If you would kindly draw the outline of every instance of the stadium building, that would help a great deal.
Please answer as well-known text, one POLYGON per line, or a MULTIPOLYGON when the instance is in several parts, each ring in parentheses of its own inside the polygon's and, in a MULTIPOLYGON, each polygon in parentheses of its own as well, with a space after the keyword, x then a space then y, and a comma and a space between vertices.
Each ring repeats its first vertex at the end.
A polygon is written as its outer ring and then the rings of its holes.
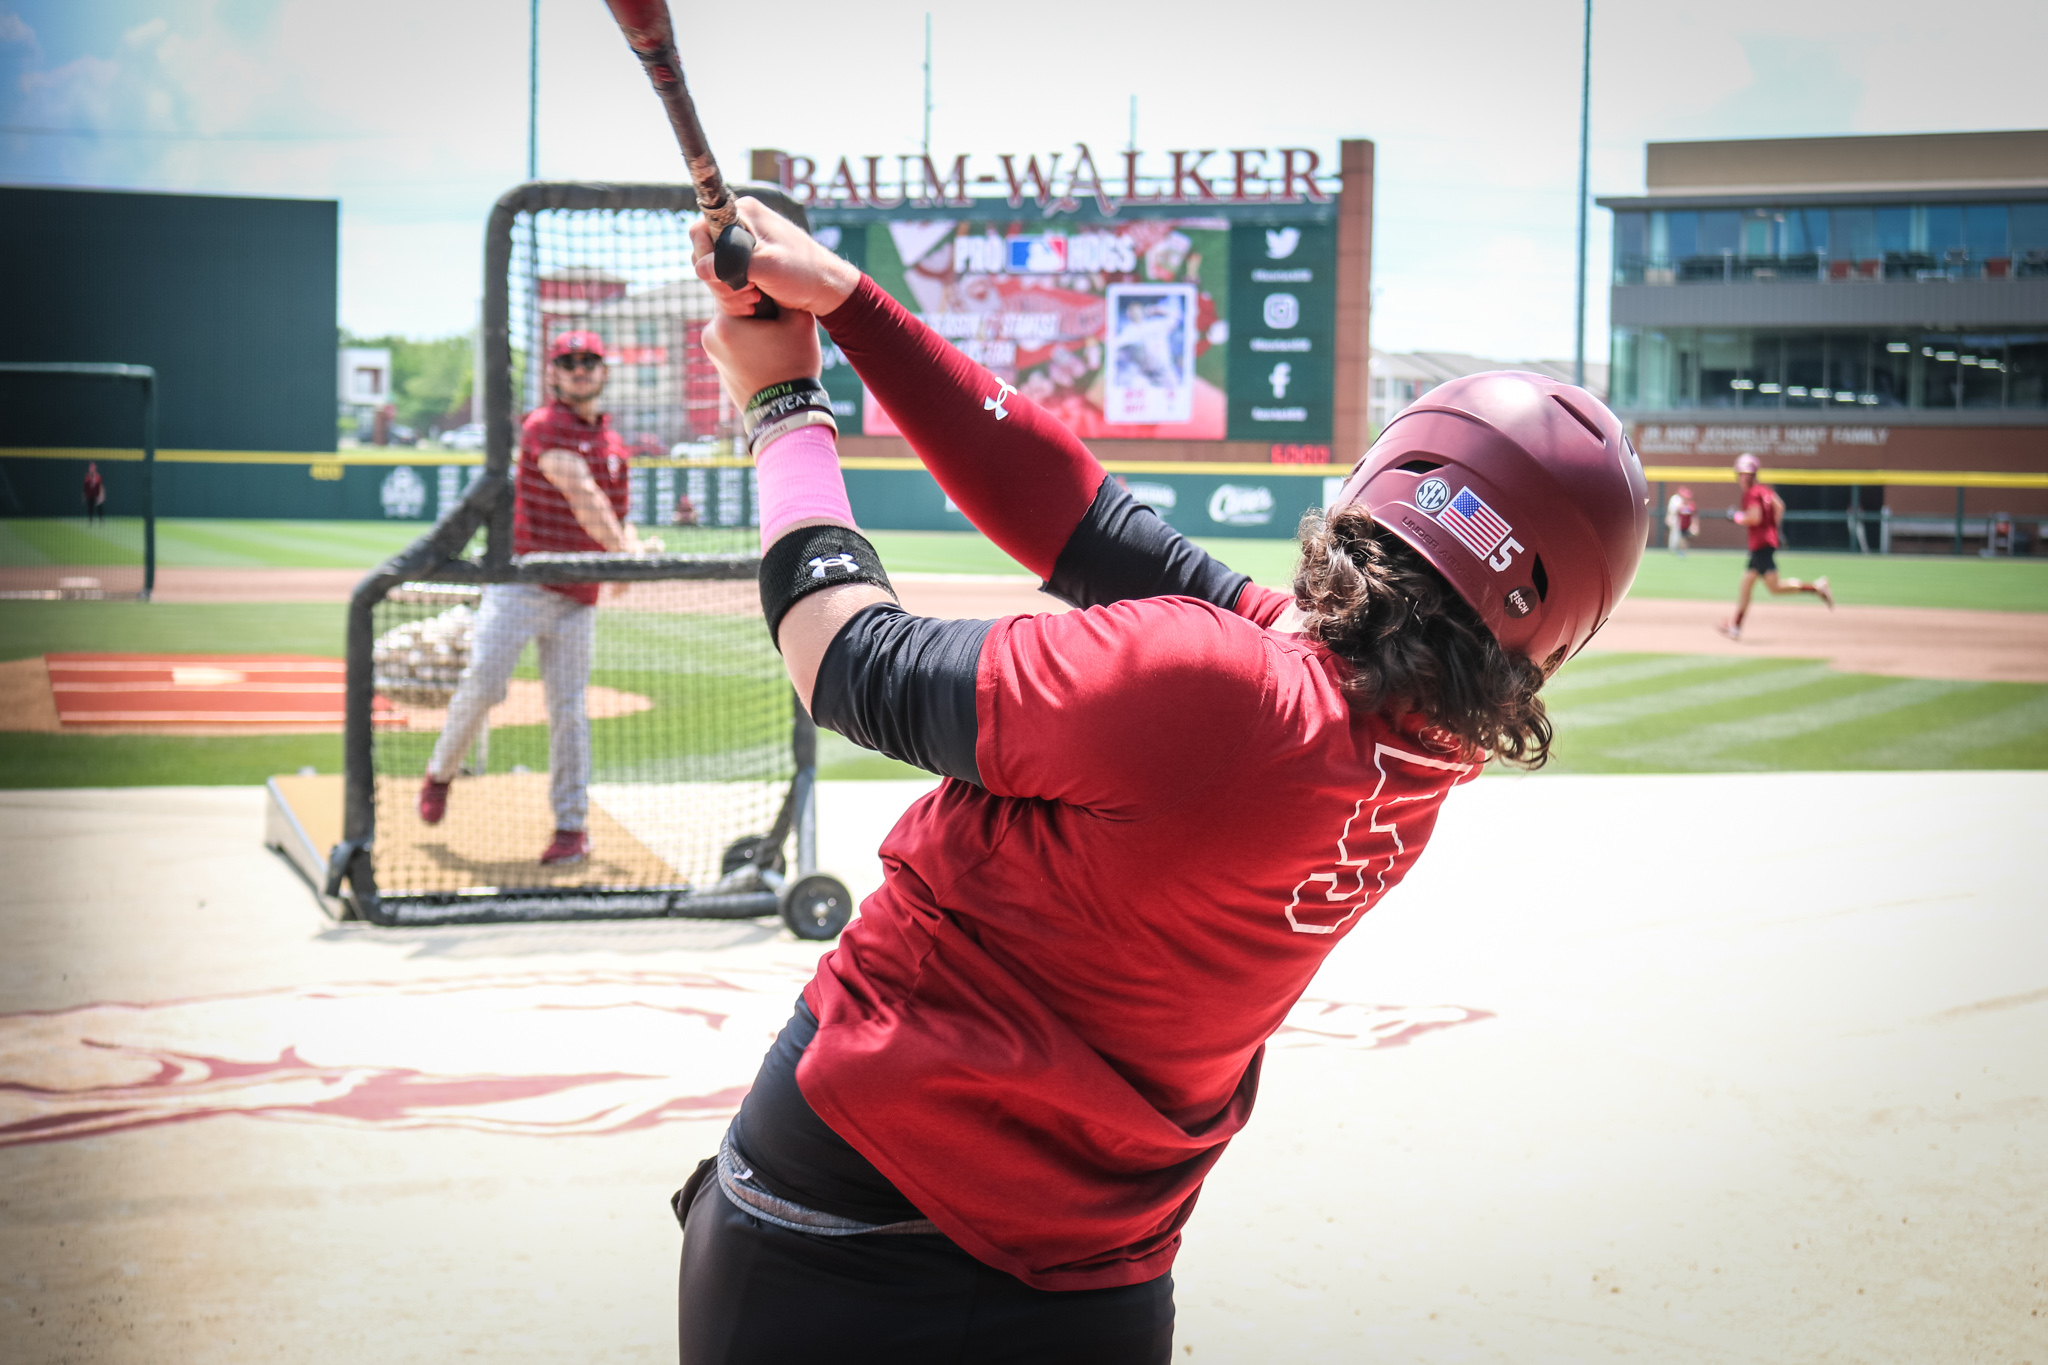
MULTIPOLYGON (((1426 351, 1399 353, 1372 349, 1370 363, 1370 430, 1374 439, 1396 415, 1432 389, 1455 378, 1494 370, 1509 369, 1535 372, 1566 383, 1573 382, 1573 362, 1566 360, 1503 361, 1461 353, 1426 351)), ((1585 368, 1586 387, 1599 397, 1607 397, 1607 366, 1588 362, 1585 368)))
POLYGON ((2048 471, 2048 131, 2003 132, 1649 144, 1645 195, 1597 200, 1613 212, 1612 403, 1628 421, 1647 465, 1684 469, 1719 468, 1739 452, 1754 451, 1775 473, 1793 510, 1845 514, 1792 527, 1808 544, 1858 544, 1852 505, 1883 547, 1955 550, 1991 543, 2003 514, 2022 550, 2039 543, 2048 492, 2037 480, 2048 471), (1868 484, 1795 481, 1850 469, 1874 473, 1868 484), (1876 481, 1887 470, 1917 476, 1876 481))

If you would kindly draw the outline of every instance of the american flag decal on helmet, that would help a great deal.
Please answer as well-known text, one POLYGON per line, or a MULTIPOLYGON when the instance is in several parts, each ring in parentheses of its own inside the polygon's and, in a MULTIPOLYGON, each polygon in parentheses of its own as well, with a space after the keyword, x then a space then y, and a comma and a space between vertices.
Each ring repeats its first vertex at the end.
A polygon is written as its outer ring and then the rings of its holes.
POLYGON ((1512 526, 1503 519, 1481 498, 1466 486, 1434 517, 1477 557, 1485 559, 1492 555, 1511 534, 1512 526))

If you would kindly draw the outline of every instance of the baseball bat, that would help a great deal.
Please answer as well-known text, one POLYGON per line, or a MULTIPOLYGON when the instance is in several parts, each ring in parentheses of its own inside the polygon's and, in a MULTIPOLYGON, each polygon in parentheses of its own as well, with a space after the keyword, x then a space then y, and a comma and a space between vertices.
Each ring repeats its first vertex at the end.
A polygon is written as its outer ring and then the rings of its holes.
MULTIPOLYGON (((716 277, 731 289, 745 288, 755 238, 737 219, 735 207, 701 126, 677 52, 667 0, 606 0, 608 7, 663 104, 692 179, 699 207, 715 235, 713 261, 716 277)), ((780 315, 777 305, 764 292, 753 316, 769 319, 780 315)))

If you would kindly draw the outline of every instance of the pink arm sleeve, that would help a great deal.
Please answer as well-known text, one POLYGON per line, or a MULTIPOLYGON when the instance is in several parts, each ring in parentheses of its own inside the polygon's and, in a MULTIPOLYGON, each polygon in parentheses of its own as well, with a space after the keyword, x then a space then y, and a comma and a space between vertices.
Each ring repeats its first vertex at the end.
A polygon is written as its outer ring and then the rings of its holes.
POLYGON ((1085 446, 1051 415, 1003 384, 914 318, 866 276, 846 303, 820 320, 942 488, 976 526, 1019 563, 1043 579, 1051 577, 1058 556, 1093 501, 1106 473, 1085 446))

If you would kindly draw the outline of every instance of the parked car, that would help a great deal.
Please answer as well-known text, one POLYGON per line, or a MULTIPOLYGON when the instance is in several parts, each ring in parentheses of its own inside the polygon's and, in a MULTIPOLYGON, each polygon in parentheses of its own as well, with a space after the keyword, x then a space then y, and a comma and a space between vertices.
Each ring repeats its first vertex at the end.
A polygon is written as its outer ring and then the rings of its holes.
POLYGON ((440 442, 444 448, 462 451, 481 451, 485 445, 485 425, 479 422, 471 422, 441 433, 440 442))

